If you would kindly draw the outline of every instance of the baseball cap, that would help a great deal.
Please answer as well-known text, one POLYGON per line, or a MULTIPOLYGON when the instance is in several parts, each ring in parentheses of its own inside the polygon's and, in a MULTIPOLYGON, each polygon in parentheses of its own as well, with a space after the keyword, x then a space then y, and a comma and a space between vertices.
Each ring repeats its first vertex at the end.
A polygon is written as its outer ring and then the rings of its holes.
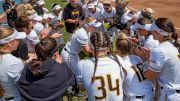
POLYGON ((60 10, 62 7, 60 5, 56 5, 52 8, 54 12, 54 10, 60 10))
POLYGON ((4 44, 12 41, 16 39, 22 39, 26 38, 26 33, 24 32, 19 32, 15 30, 14 30, 13 34, 12 34, 9 36, 5 38, 1 39, 0 40, 0 44, 4 44))
POLYGON ((99 27, 103 24, 102 23, 97 21, 95 18, 92 22, 85 24, 85 26, 88 26, 99 27))
POLYGON ((94 8, 95 6, 95 4, 92 4, 92 3, 88 5, 88 8, 94 8))
POLYGON ((141 25, 137 23, 134 25, 132 25, 132 30, 135 30, 139 28, 142 29, 149 31, 151 28, 151 24, 149 24, 141 25))
POLYGON ((35 16, 31 19, 38 21, 42 21, 43 17, 42 17, 38 15, 33 15, 35 16))
POLYGON ((42 5, 46 3, 42 0, 38 0, 40 1, 36 1, 37 6, 38 5, 42 5))
POLYGON ((168 36, 169 34, 169 33, 159 28, 155 23, 155 21, 151 24, 150 31, 155 31, 164 36, 168 36))

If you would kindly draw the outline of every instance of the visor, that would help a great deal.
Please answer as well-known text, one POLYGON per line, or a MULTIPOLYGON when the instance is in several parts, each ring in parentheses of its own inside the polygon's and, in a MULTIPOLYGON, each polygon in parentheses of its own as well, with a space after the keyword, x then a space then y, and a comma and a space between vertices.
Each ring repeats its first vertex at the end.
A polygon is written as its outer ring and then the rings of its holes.
POLYGON ((24 39, 26 37, 26 33, 24 32, 17 32, 15 29, 14 33, 7 37, 3 39, 0 39, 0 44, 4 44, 12 41, 16 39, 24 39))
POLYGON ((95 8, 95 5, 94 4, 90 4, 89 3, 88 8, 95 8))
POLYGON ((149 31, 151 28, 151 24, 141 25, 137 23, 134 25, 132 25, 132 30, 135 30, 139 28, 142 29, 149 31))
POLYGON ((62 7, 59 5, 54 6, 52 9, 55 10, 60 10, 62 7))
POLYGON ((35 16, 31 19, 38 21, 42 21, 43 17, 42 17, 38 15, 33 15, 35 16))
POLYGON ((151 26, 150 31, 155 31, 164 36, 168 36, 169 34, 170 33, 166 32, 158 27, 155 23, 154 21, 153 24, 151 26))
POLYGON ((91 22, 84 25, 87 26, 99 27, 103 24, 99 22, 95 19, 96 20, 94 20, 91 22))
POLYGON ((37 1, 36 2, 37 5, 41 5, 45 4, 45 2, 41 0, 37 1))

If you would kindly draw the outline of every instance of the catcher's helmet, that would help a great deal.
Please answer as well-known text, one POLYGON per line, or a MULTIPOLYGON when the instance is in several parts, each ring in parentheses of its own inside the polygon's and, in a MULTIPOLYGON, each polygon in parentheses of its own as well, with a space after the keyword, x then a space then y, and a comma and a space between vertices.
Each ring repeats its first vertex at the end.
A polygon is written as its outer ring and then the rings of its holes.
POLYGON ((130 0, 116 0, 116 3, 125 3, 129 1, 130 0))

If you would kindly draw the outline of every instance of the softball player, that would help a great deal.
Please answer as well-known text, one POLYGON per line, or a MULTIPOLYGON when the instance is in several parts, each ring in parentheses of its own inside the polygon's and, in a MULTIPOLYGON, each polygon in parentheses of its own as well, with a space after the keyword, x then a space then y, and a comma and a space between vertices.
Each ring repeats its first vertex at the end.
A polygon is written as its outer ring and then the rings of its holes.
MULTIPOLYGON (((153 38, 154 36, 154 39, 159 41, 160 43, 157 48, 153 48, 153 49, 150 53, 149 64, 148 68, 144 68, 145 73, 145 77, 146 75, 147 79, 152 80, 156 78, 157 76, 159 84, 161 87, 161 94, 159 100, 160 101, 180 101, 180 72, 179 74, 180 68, 180 62, 178 49, 180 46, 177 46, 177 38, 178 36, 175 30, 173 23, 167 18, 157 18, 153 23, 151 27, 153 38), (173 42, 172 40, 173 38, 173 42)), ((143 58, 148 53, 143 50, 138 50, 137 48, 136 52, 143 58)))
POLYGON ((133 52, 134 48, 133 43, 127 41, 127 37, 123 34, 121 33, 116 42, 117 51, 119 56, 123 57, 125 67, 124 67, 127 72, 127 75, 124 80, 123 86, 124 94, 125 94, 124 99, 126 101, 152 101, 153 97, 153 87, 151 81, 147 80, 146 79, 143 74, 142 67, 142 61, 139 56, 133 55, 128 55, 130 54, 134 54, 133 52))
POLYGON ((76 77, 78 74, 78 69, 77 71, 78 65, 78 63, 80 59, 78 55, 81 51, 83 51, 87 53, 90 53, 91 51, 88 44, 89 42, 90 32, 92 32, 97 29, 96 28, 101 26, 101 23, 99 22, 97 22, 97 20, 93 18, 89 17, 88 16, 85 20, 85 22, 84 26, 76 30, 75 32, 66 44, 61 53, 61 54, 63 61, 69 65, 75 73, 76 77))
POLYGON ((110 45, 111 44, 110 39, 107 34, 100 32, 96 32, 91 35, 90 40, 92 51, 94 57, 86 60, 82 60, 79 64, 79 68, 81 72, 81 76, 78 77, 81 78, 83 84, 87 91, 88 95, 88 101, 122 101, 123 97, 122 83, 123 83, 124 78, 125 74, 122 67, 123 63, 123 61, 121 57, 107 56, 107 49, 110 45))
POLYGON ((149 19, 145 18, 140 18, 135 25, 132 26, 132 29, 136 31, 136 33, 138 36, 138 37, 140 44, 150 50, 151 50, 156 47, 157 47, 159 43, 156 39, 155 41, 152 35, 149 31, 151 27, 151 21, 149 19), (141 37, 144 37, 144 40, 140 40, 141 37))
POLYGON ((93 17, 97 19, 99 21, 103 20, 102 19, 102 13, 100 9, 96 7, 95 6, 91 1, 88 5, 88 8, 87 6, 88 10, 87 8, 85 12, 85 17, 93 17))

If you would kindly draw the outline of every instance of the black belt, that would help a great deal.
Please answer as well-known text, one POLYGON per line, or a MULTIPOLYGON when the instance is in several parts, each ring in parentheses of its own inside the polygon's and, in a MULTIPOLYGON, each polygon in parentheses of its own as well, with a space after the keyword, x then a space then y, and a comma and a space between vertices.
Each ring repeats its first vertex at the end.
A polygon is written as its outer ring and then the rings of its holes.
POLYGON ((134 96, 138 99, 142 99, 146 96, 144 95, 142 96, 134 96))
POLYGON ((15 98, 13 97, 5 97, 5 100, 13 100, 15 98))
MULTIPOLYGON (((180 93, 180 90, 176 90, 175 89, 176 93, 180 93)), ((161 90, 163 90, 163 87, 161 87, 161 90)))

